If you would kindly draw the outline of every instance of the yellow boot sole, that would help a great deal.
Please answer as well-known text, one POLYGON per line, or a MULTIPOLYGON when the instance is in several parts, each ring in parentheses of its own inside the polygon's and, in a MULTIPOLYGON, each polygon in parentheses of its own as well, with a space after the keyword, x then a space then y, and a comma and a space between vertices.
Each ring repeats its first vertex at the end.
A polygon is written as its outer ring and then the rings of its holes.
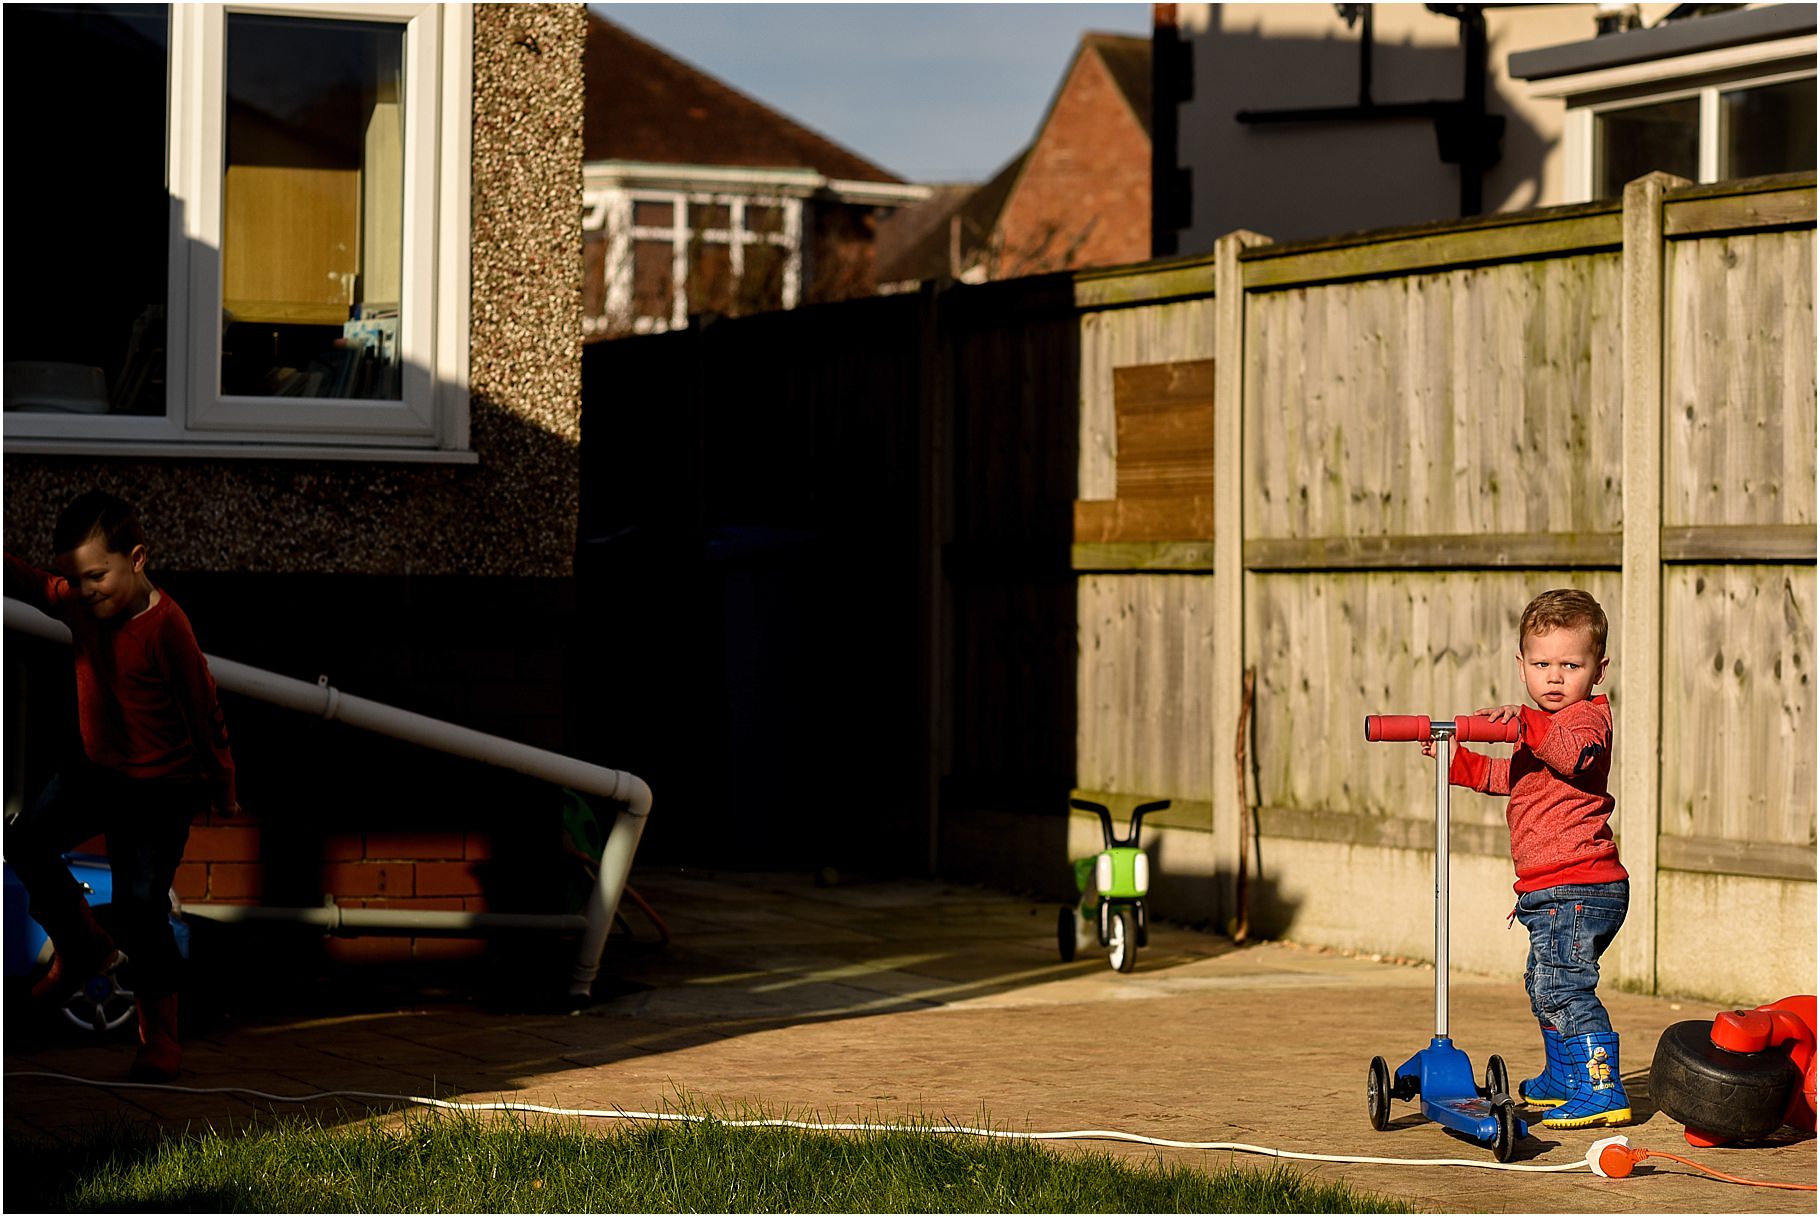
POLYGON ((1582 1117, 1562 1119, 1555 1117, 1544 1118, 1540 1123, 1543 1127, 1559 1130, 1568 1130, 1602 1126, 1611 1127, 1626 1125, 1632 1122, 1632 1110, 1628 1107, 1582 1117))
POLYGON ((1518 1102, 1531 1108, 1546 1109, 1560 1106, 1569 1100, 1552 1098, 1539 1099, 1530 1097, 1523 1092, 1523 1087, 1519 1083, 1517 1098, 1518 1102))

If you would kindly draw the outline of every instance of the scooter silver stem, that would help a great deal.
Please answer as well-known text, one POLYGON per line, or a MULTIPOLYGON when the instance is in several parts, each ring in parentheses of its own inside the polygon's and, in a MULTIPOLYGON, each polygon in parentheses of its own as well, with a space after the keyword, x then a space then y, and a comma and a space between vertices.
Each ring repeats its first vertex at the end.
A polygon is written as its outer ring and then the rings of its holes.
POLYGON ((1449 903, 1450 791, 1450 756, 1455 726, 1449 722, 1433 722, 1431 726, 1431 738, 1434 744, 1436 829, 1435 872, 1435 963, 1436 970, 1435 1019, 1435 1037, 1448 1037, 1448 979, 1450 923, 1449 903))

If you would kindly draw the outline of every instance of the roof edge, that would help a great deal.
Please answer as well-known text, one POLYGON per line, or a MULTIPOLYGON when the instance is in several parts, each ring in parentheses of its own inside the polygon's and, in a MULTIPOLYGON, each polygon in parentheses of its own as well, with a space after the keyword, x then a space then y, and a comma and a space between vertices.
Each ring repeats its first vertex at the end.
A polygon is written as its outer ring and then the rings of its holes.
POLYGON ((1515 79, 1538 80, 1771 40, 1816 30, 1816 5, 1792 3, 1663 23, 1649 28, 1611 34, 1577 42, 1513 53, 1508 60, 1508 74, 1515 79))

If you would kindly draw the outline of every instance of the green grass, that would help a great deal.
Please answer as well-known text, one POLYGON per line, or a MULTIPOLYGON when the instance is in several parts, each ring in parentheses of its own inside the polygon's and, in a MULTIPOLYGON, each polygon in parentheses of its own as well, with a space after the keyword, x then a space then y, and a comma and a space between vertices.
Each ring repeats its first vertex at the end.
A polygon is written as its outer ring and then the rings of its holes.
POLYGON ((245 1132, 165 1134, 122 1127, 80 1143, 51 1145, 7 1137, 4 1207, 8 1211, 346 1212, 675 1212, 679 1211, 928 1212, 1405 1212, 1405 1206, 1339 1185, 1315 1184, 1282 1164, 1203 1171, 1150 1159, 1116 1158, 1102 1151, 1060 1152, 1034 1144, 911 1132, 830 1134, 780 1129, 737 1129, 718 1122, 589 1128, 575 1122, 499 1120, 417 1113, 393 1130, 365 1122, 331 1127, 294 1117, 245 1132))

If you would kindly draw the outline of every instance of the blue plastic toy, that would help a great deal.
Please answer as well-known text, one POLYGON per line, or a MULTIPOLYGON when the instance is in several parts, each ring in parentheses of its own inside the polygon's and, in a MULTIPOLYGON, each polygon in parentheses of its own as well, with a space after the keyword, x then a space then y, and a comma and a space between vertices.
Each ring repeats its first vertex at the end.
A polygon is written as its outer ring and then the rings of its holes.
MULTIPOLYGON (((9 864, 4 869, 4 972, 7 977, 29 977, 50 963, 53 949, 43 929, 29 914, 29 895, 9 864)), ((65 1020, 81 1031, 104 1033, 120 1028, 135 1016, 134 996, 116 971, 89 978, 60 1011, 65 1020)), ((101 910, 112 902, 111 866, 104 856, 71 853, 64 858, 92 907, 101 910)), ((190 928, 173 912, 171 924, 181 958, 189 958, 190 928)))
POLYGON ((1430 1043, 1391 1072, 1383 1057, 1374 1057, 1370 1064, 1367 1089, 1368 1114, 1374 1130, 1388 1127, 1390 1100, 1419 1098, 1422 1116, 1492 1148, 1498 1162, 1509 1161, 1528 1128, 1516 1115, 1505 1062, 1498 1055, 1489 1056, 1482 1086, 1477 1084, 1469 1057, 1448 1038, 1448 999, 1450 758, 1453 739, 1515 743, 1520 733, 1520 720, 1496 721, 1475 715, 1437 721, 1417 715, 1372 715, 1365 719, 1367 741, 1431 741, 1435 767, 1436 835, 1435 866, 1436 916, 1435 928, 1436 1028, 1430 1043))

